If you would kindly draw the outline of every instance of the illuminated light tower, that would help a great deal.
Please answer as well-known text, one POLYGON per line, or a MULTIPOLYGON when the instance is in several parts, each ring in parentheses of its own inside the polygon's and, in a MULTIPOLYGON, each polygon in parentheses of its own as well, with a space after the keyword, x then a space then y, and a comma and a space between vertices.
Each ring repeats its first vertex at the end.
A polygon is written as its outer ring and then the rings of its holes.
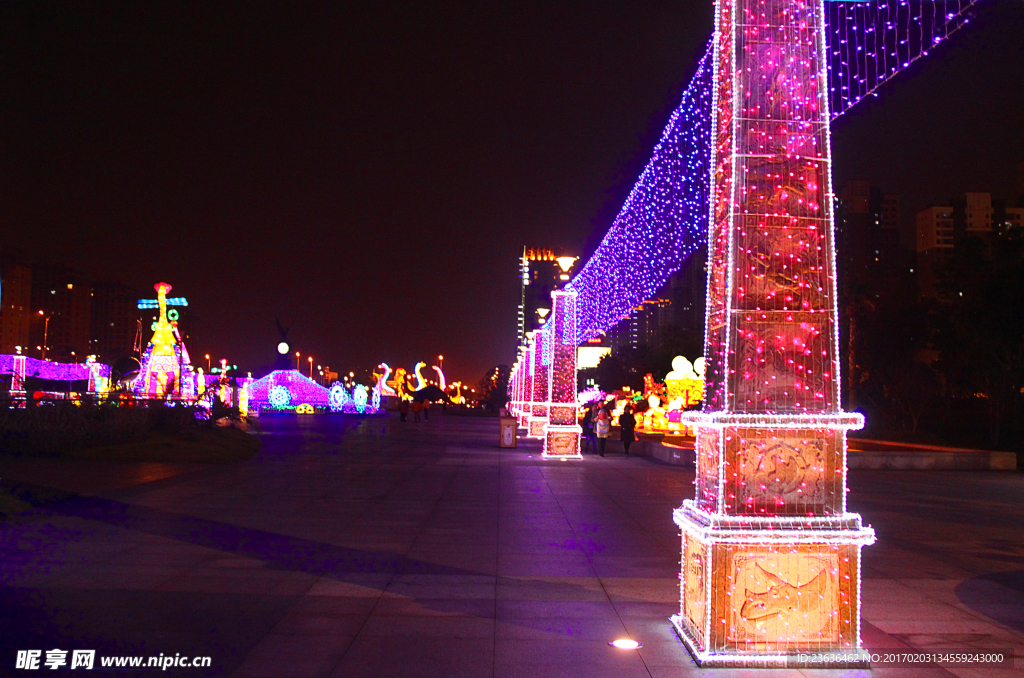
POLYGON ((532 330, 527 333, 528 342, 525 348, 523 368, 524 377, 523 382, 523 395, 521 409, 520 427, 526 428, 529 433, 529 421, 532 416, 533 392, 536 367, 535 337, 536 331, 532 330))
POLYGON ((165 295, 173 289, 171 285, 162 282, 154 285, 157 295, 157 300, 147 299, 139 300, 137 306, 141 309, 158 308, 158 319, 152 324, 153 336, 142 357, 140 370, 134 386, 135 392, 148 397, 192 397, 195 393, 195 377, 192 371, 189 355, 178 331, 178 313, 176 309, 167 310, 171 306, 188 306, 187 300, 183 298, 168 299, 165 295))
POLYGON ((550 334, 548 329, 535 330, 530 347, 531 355, 531 363, 530 368, 531 378, 530 413, 527 420, 527 437, 540 439, 544 437, 544 427, 547 423, 548 413, 551 357, 549 353, 549 338, 550 334))
POLYGON ((863 416, 840 411, 836 305, 836 284, 823 0, 717 0, 713 87, 714 97, 706 343, 707 388, 703 412, 690 414, 683 421, 696 429, 696 496, 673 513, 682 533, 681 610, 671 621, 699 665, 784 665, 798 653, 847 652, 866 665, 860 646, 860 547, 874 542, 874 532, 846 509, 846 432, 863 426, 863 416))
POLYGON ((548 420, 544 427, 543 456, 547 458, 568 458, 583 459, 579 449, 582 430, 577 421, 577 293, 572 289, 552 292, 552 315, 547 328, 551 357, 548 379, 549 404, 548 420))
POLYGON ((526 345, 519 348, 519 358, 518 363, 519 367, 518 400, 517 414, 518 422, 518 427, 525 427, 527 412, 526 407, 528 383, 529 373, 528 375, 529 365, 528 349, 526 345))

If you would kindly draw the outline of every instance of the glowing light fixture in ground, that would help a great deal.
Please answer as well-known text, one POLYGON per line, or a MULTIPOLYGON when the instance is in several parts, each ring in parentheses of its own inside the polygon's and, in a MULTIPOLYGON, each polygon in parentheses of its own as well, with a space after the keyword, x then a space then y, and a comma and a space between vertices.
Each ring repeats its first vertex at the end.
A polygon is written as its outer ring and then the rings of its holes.
POLYGON ((639 649, 643 646, 641 642, 627 638, 622 638, 609 642, 609 645, 618 649, 631 650, 639 649))

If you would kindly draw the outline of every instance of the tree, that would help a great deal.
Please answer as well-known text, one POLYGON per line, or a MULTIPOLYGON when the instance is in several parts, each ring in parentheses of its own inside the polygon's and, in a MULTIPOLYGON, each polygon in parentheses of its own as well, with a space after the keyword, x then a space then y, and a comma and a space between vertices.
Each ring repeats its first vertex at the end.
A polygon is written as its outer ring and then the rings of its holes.
POLYGON ((613 353, 603 356, 595 369, 596 383, 603 392, 610 393, 628 386, 635 390, 643 388, 643 375, 638 373, 637 369, 619 353, 613 353))
POLYGON ((990 445, 998 446, 1002 435, 1002 422, 1009 417, 1015 440, 1020 426, 1021 390, 1024 385, 1024 251, 1024 234, 1011 231, 999 232, 989 243, 969 237, 955 247, 953 258, 939 274, 940 309, 935 316, 936 344, 941 356, 938 366, 944 373, 953 395, 961 399, 980 398, 986 401, 988 416, 987 437, 990 445))
POLYGON ((916 435, 923 416, 930 410, 940 405, 941 379, 930 363, 934 362, 934 351, 930 351, 930 319, 926 309, 916 298, 916 291, 902 286, 884 295, 872 295, 860 290, 847 304, 850 332, 848 374, 852 406, 870 410, 869 421, 882 420, 886 428, 895 432, 906 431, 916 435))
POLYGON ((504 406, 509 399, 508 392, 508 384, 510 376, 510 368, 506 365, 497 365, 487 371, 478 384, 478 388, 481 394, 480 400, 490 409, 497 409, 504 406))

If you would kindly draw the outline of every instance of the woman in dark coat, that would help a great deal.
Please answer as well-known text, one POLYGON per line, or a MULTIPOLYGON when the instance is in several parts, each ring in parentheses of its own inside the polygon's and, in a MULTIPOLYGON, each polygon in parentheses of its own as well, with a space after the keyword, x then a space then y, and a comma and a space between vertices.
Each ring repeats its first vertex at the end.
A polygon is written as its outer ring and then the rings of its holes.
POLYGON ((636 420, 632 412, 632 406, 628 405, 624 409, 623 414, 619 416, 620 436, 625 452, 625 456, 629 456, 630 445, 635 441, 635 433, 636 420))
POLYGON ((581 424, 583 441, 590 445, 584 445, 582 451, 586 453, 586 446, 592 455, 596 452, 594 439, 595 433, 594 434, 593 412, 594 406, 592 405, 585 410, 582 419, 581 424))

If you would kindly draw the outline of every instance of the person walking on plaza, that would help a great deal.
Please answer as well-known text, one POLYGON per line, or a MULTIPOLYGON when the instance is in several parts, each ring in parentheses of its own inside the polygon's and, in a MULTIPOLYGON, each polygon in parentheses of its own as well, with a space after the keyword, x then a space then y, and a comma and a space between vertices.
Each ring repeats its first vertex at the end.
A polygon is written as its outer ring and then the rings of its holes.
POLYGON ((413 414, 413 422, 421 422, 422 402, 420 401, 414 400, 411 407, 413 414))
POLYGON ((635 436, 634 432, 636 424, 636 420, 633 414, 631 405, 626 405, 622 414, 619 418, 620 436, 625 452, 625 456, 630 456, 629 451, 631 444, 635 441, 635 436))
POLYGON ((429 421, 430 404, 430 400, 424 400, 422 404, 423 413, 425 421, 429 421))
POLYGON ((596 451, 596 446, 594 437, 594 411, 595 407, 592 403, 584 412, 581 423, 583 439, 585 443, 582 450, 584 454, 589 447, 589 452, 593 455, 596 451))
POLYGON ((401 399, 399 405, 400 422, 406 422, 408 414, 410 409, 409 403, 406 399, 401 399))
POLYGON ((611 424, 611 416, 606 405, 601 407, 598 411, 595 423, 595 427, 598 445, 599 453, 601 457, 605 457, 605 451, 607 440, 610 434, 611 424))

